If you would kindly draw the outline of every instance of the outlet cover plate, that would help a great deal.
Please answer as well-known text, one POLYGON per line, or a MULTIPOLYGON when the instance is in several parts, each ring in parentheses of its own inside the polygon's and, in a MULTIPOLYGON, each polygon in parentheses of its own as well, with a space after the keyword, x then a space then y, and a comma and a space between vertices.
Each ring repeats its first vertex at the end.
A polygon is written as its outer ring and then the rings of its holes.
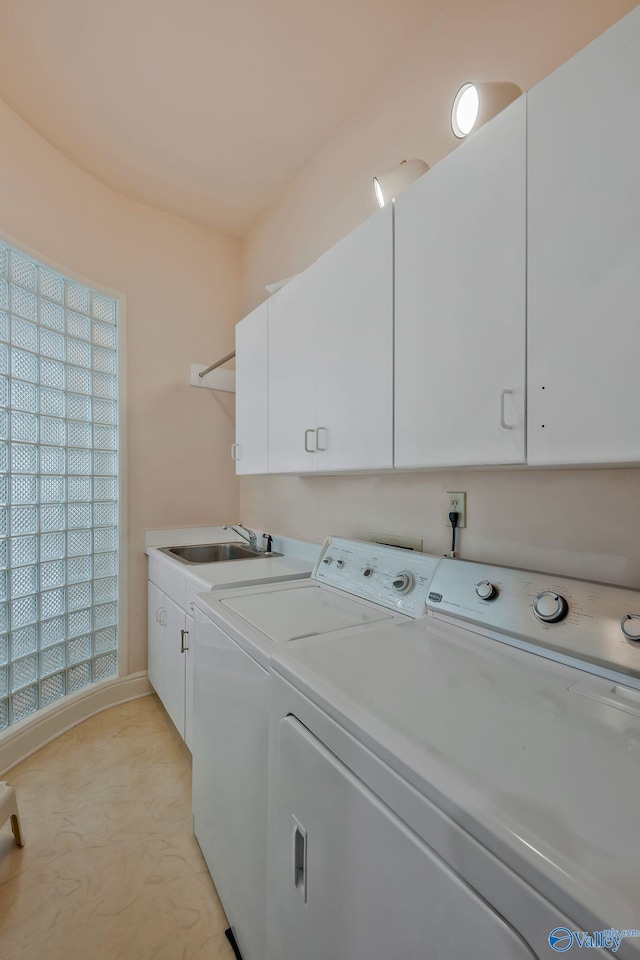
POLYGON ((451 524, 448 516, 450 512, 455 511, 459 513, 457 528, 464 528, 466 525, 466 492, 447 492, 445 496, 445 508, 444 515, 446 526, 451 528, 451 524))

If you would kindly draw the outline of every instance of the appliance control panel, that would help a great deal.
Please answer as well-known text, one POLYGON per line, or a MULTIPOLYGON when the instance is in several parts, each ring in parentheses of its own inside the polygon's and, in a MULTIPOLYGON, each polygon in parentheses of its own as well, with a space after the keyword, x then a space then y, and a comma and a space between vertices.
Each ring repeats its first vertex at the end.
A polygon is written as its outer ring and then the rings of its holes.
POLYGON ((444 558, 440 563, 429 589, 427 601, 430 614, 452 616, 492 632, 552 651, 561 655, 640 678, 640 591, 557 576, 444 558))
POLYGON ((312 578, 353 595, 373 602, 415 618, 422 616, 426 613, 426 601, 433 575, 439 562, 439 558, 408 550, 360 541, 352 541, 334 537, 326 540, 312 574, 312 578))

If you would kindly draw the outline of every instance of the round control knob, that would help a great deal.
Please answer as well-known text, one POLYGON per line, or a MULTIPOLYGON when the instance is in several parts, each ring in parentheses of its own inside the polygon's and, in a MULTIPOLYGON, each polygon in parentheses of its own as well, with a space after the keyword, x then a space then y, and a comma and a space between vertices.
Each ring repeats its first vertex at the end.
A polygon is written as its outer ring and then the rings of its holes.
POLYGON ((323 559, 323 563, 326 565, 330 565, 333 561, 333 557, 329 556, 323 559))
POLYGON ((414 577, 409 571, 403 571, 395 576, 392 581, 392 587, 394 591, 403 595, 409 593, 412 589, 414 585, 414 577))
POLYGON ((568 603, 564 597, 551 591, 543 591, 536 596, 533 601, 533 611, 538 620, 547 623, 553 623, 558 622, 564 619, 568 612, 568 603))
POLYGON ((374 573, 375 572, 373 568, 371 567, 366 567, 363 572, 363 576, 366 578, 370 578, 374 573))
POLYGON ((479 581, 475 586, 475 592, 478 598, 487 601, 492 601, 497 595, 498 591, 494 584, 487 580, 479 581))
POLYGON ((345 566, 345 562, 343 559, 339 559, 336 563, 337 568, 341 569, 345 566))
POLYGON ((640 614, 628 614, 620 620, 620 629, 625 638, 632 641, 640 641, 640 614))

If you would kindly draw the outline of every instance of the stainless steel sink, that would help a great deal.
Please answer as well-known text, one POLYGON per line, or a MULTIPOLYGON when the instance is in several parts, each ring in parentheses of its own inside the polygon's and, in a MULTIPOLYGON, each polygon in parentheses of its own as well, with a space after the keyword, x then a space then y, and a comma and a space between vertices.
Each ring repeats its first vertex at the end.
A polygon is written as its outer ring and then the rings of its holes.
POLYGON ((279 553, 259 551, 253 549, 246 545, 236 542, 164 547, 159 549, 169 556, 183 563, 192 565, 212 563, 216 562, 275 557, 283 556, 279 553))

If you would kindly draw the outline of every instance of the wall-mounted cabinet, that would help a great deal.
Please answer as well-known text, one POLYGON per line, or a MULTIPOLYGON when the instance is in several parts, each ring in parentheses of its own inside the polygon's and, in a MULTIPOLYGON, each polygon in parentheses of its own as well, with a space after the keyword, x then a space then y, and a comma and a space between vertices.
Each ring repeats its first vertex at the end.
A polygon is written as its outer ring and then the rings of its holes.
POLYGON ((533 464, 616 463, 640 461, 640 410, 636 390, 639 343, 638 309, 640 282, 640 129, 637 122, 640 87, 640 6, 532 90, 529 96, 528 317, 528 354, 529 462, 533 464))
POLYGON ((235 332, 236 366, 236 441, 232 446, 231 454, 236 463, 236 475, 268 473, 267 434, 268 366, 268 300, 237 324, 235 332))

